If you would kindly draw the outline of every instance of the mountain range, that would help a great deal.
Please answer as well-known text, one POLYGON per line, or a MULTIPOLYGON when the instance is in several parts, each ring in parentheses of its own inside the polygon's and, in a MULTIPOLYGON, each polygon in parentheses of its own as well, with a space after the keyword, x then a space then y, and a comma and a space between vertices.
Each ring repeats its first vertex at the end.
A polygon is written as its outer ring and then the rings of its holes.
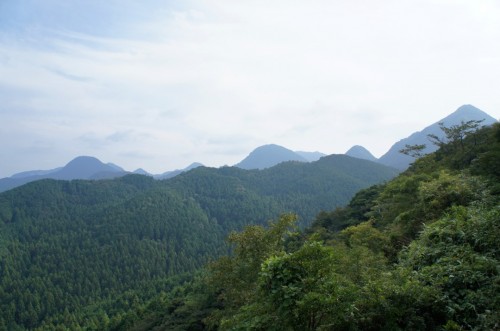
MULTIPOLYGON (((422 151, 426 154, 434 151, 438 148, 427 139, 430 134, 443 138, 443 133, 440 128, 440 123, 447 127, 472 120, 483 120, 482 125, 489 125, 498 121, 481 110, 471 105, 463 105, 454 112, 441 120, 428 126, 421 131, 416 132, 394 144, 379 160, 362 146, 355 145, 344 154, 352 157, 377 162, 396 169, 403 171, 415 160, 411 157, 398 152, 407 145, 425 144, 426 148, 422 151)), ((0 179, 0 192, 37 180, 48 178, 65 180, 82 179, 92 180, 113 178, 123 176, 130 173, 119 166, 112 163, 106 164, 91 156, 81 156, 70 161, 67 165, 50 170, 35 170, 18 173, 6 178, 0 179)), ((272 167, 280 163, 289 161, 306 162, 314 162, 327 155, 320 152, 293 151, 277 144, 268 144, 256 148, 246 157, 234 166, 243 169, 264 169, 272 167)), ((132 173, 151 176, 157 179, 168 179, 203 165, 196 162, 184 168, 153 175, 142 169, 137 169, 132 173)))
MULTIPOLYGON (((397 169, 401 171, 405 170, 414 160, 412 157, 398 152, 407 145, 425 144, 424 154, 430 153, 436 150, 437 146, 433 145, 427 137, 432 134, 444 139, 444 135, 439 124, 442 123, 445 127, 449 127, 473 120, 482 120, 481 125, 490 125, 498 121, 497 120, 481 110, 471 105, 463 105, 454 112, 442 119, 428 126, 421 131, 416 132, 392 145, 390 149, 378 160, 372 153, 362 146, 356 145, 350 148, 345 154, 352 157, 358 158, 380 163, 397 169)), ((317 160, 327 154, 317 152, 296 152, 281 146, 271 144, 258 147, 254 150, 243 160, 234 166, 246 169, 262 169, 271 167, 282 162, 291 161, 309 162, 317 160)))
POLYGON ((50 170, 38 170, 19 173, 7 178, 0 179, 0 192, 2 192, 30 182, 48 178, 61 180, 84 179, 90 180, 120 177, 128 173, 121 168, 112 164, 105 164, 96 158, 89 156, 79 156, 72 160, 67 164, 65 166, 50 170))
POLYGON ((171 178, 183 172, 193 169, 203 165, 200 163, 194 163, 185 168, 172 171, 168 171, 159 175, 153 175, 140 168, 132 172, 126 171, 119 166, 112 163, 105 164, 96 158, 91 156, 79 156, 72 160, 64 166, 49 170, 36 170, 17 173, 10 177, 0 179, 0 193, 25 184, 31 182, 43 179, 70 180, 80 179, 81 180, 88 180, 111 179, 127 175, 132 173, 142 175, 151 176, 157 179, 166 179, 171 178))
MULTIPOLYGON (((264 224, 283 215, 298 214, 299 226, 323 227, 309 237, 315 241, 330 242, 329 229, 341 230, 372 218, 376 223, 350 229, 352 240, 335 236, 347 245, 354 245, 361 240, 362 244, 342 269, 349 269, 355 277, 363 267, 372 265, 365 253, 368 246, 385 251, 386 247, 394 246, 387 251, 388 258, 395 259, 393 248, 400 250, 403 243, 408 243, 408 236, 420 230, 414 223, 432 219, 435 207, 414 211, 415 205, 426 207, 425 194, 437 205, 454 207, 456 201, 473 196, 482 199, 485 188, 473 180, 467 181, 446 171, 439 172, 438 158, 427 157, 418 161, 413 170, 437 171, 433 173, 406 173, 390 182, 400 171, 379 163, 343 154, 333 154, 310 162, 304 157, 260 169, 244 169, 234 166, 211 168, 194 164, 193 169, 176 174, 167 180, 157 180, 140 169, 131 175, 115 164, 105 164, 92 157, 78 157, 63 167, 47 171, 34 171, 18 174, 9 179, 38 179, 0 194, 0 330, 57 329, 54 325, 61 325, 68 329, 79 329, 78 325, 92 324, 89 330, 126 329, 149 330, 161 322, 152 322, 135 329, 127 320, 147 317, 123 313, 131 309, 143 312, 155 310, 183 315, 188 311, 199 313, 201 309, 182 308, 174 301, 171 309, 154 303, 141 305, 160 293, 163 297, 182 281, 182 277, 231 250, 223 239, 231 232, 233 240, 244 240, 246 249, 241 252, 260 255, 263 248, 276 245, 276 240, 265 235, 264 224), (384 238, 372 224, 391 226, 384 238), (235 232, 245 227, 246 235, 242 237, 235 232), (418 167, 419 162, 434 165, 429 167, 418 167), (85 179, 69 180, 82 175, 85 179), (75 322, 75 316, 80 316, 81 322, 75 322), (352 197, 347 209, 343 209, 352 197)), ((494 183, 498 183, 498 125, 483 129, 482 139, 476 140, 476 135, 467 136, 464 146, 473 146, 478 155, 475 162, 461 154, 439 155, 439 162, 458 164, 457 160, 472 163, 476 172, 487 169, 494 183)), ((317 265, 330 265, 333 260, 318 260, 313 246, 307 244, 302 252, 313 252, 303 255, 304 262, 285 270, 302 271, 309 261, 317 265)), ((299 234, 287 236, 286 244, 293 255, 306 239, 299 234)), ((271 149, 292 157, 295 152, 270 144, 254 154, 271 149)), ((404 288, 408 287, 398 277, 394 278, 377 262, 377 269, 385 279, 394 279, 404 288)), ((371 154, 358 146, 347 152, 363 157, 371 154)), ((212 305, 218 295, 200 296, 212 305)), ((392 285, 375 291, 376 298, 387 289, 393 289, 392 285)), ((255 275, 259 274, 262 263, 257 259, 255 275)), ((394 296, 395 306, 401 303, 401 296, 394 296)), ((493 228, 484 228, 481 233, 494 233, 493 228)), ((449 267, 438 278, 449 277, 449 267)), ((235 279, 239 280, 247 274, 237 272, 235 279)), ((173 330, 198 329, 200 328, 159 328, 173 330)), ((415 300, 411 297, 406 300, 413 308, 415 300)), ((288 255, 272 254, 276 257, 288 259, 288 255)), ((370 289, 360 291, 362 295, 374 292, 370 289)), ((490 276, 496 264, 486 270, 490 276)), ((418 296, 420 292, 411 287, 410 291, 418 296)), ((269 232, 281 231, 271 225, 269 232)), ((336 251, 342 259, 345 250, 336 251)), ((313 305, 313 311, 325 305, 313 305)), ((334 277, 334 285, 342 278, 334 277)), ((280 245, 286 242, 280 235, 280 245)), ((158 315, 153 320, 164 321, 158 315)), ((456 208, 457 215, 464 211, 456 208)))

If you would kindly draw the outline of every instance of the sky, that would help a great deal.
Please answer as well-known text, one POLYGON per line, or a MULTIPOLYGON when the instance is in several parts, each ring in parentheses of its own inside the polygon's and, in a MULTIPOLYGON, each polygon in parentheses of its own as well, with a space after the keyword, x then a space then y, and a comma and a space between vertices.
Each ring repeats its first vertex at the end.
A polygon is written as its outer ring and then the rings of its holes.
POLYGON ((27 170, 50 169, 64 165, 79 155, 95 156, 105 163, 112 162, 130 171, 140 168, 155 174, 185 167, 196 161, 214 167, 236 164, 258 146, 274 143, 296 151, 319 151, 326 154, 345 153, 352 145, 362 145, 379 158, 397 141, 445 117, 464 104, 471 104, 500 119, 500 1, 496 0, 286 0, 218 0, 214 1, 120 0, 0 0, 0 178, 27 170))

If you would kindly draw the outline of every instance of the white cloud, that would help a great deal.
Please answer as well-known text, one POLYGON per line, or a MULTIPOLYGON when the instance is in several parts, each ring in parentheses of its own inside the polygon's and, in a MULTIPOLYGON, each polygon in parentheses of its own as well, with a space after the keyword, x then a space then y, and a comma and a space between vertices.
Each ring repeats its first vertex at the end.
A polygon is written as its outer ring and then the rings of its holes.
POLYGON ((186 2, 182 7, 164 7, 157 1, 154 8, 125 1, 106 27, 100 20, 118 4, 78 6, 84 18, 72 23, 60 18, 72 8, 56 1, 34 4, 60 23, 45 26, 36 18, 36 32, 30 32, 30 19, 24 17, 26 29, 14 33, 10 28, 0 33, 0 94, 5 100, 0 115, 0 140, 9 142, 0 146, 0 154, 15 155, 10 165, 0 167, 0 177, 31 168, 45 149, 35 146, 50 146, 55 167, 80 154, 94 155, 130 169, 142 167, 154 173, 182 167, 195 161, 215 166, 235 163, 260 144, 277 143, 292 149, 317 150, 327 153, 343 153, 353 144, 362 144, 378 156, 396 141, 445 116, 464 103, 471 103, 499 118, 500 104, 497 97, 500 79, 500 5, 494 1, 356 1, 251 1, 186 2), (33 153, 19 156, 27 145, 33 153), (103 31, 90 27, 95 23, 103 31))

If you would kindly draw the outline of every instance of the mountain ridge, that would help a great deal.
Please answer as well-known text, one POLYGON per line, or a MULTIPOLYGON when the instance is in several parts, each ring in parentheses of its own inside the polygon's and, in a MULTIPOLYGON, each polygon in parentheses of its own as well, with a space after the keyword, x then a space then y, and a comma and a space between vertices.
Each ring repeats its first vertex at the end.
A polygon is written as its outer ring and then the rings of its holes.
POLYGON ((29 171, 14 175, 10 177, 0 179, 0 192, 6 191, 33 181, 44 179, 68 180, 81 179, 91 180, 94 179, 107 179, 122 176, 128 173, 124 171, 119 167, 115 165, 105 164, 96 158, 91 156, 79 156, 70 161, 65 166, 50 170, 45 170, 29 171))
MULTIPOLYGON (((463 121, 485 119, 484 125, 491 124, 498 121, 485 112, 471 105, 463 105, 455 111, 441 120, 428 126, 422 130, 415 132, 393 144, 389 150, 379 159, 375 158, 367 149, 362 146, 356 145, 350 148, 345 154, 351 156, 377 162, 401 170, 405 169, 415 160, 409 156, 398 152, 407 145, 426 144, 425 154, 433 151, 437 148, 427 140, 427 135, 432 134, 442 137, 442 132, 438 124, 442 121, 445 126, 455 125, 463 121)), ((0 179, 0 192, 19 186, 31 181, 47 178, 60 179, 91 179, 95 180, 112 178, 130 173, 114 163, 105 164, 92 156, 80 156, 69 162, 66 166, 48 170, 34 170, 21 172, 5 178, 0 179)), ((234 166, 246 169, 265 169, 286 161, 314 162, 327 155, 317 152, 293 151, 285 147, 274 144, 268 144, 256 148, 244 159, 234 166)), ((156 179, 168 179, 176 176, 181 173, 203 165, 196 162, 185 168, 166 172, 156 175, 147 172, 140 168, 134 172, 137 173, 152 176, 156 179)))
POLYGON ((443 139, 444 135, 438 123, 443 123, 444 127, 449 127, 453 125, 459 125, 462 121, 464 122, 472 120, 484 120, 480 125, 490 125, 498 121, 485 112, 471 105, 467 104, 459 107, 457 110, 440 120, 426 127, 420 131, 415 132, 393 144, 387 152, 378 159, 379 162, 385 165, 393 167, 402 170, 404 170, 415 160, 411 157, 398 152, 406 146, 404 145, 416 145, 425 144, 426 146, 423 152, 426 154, 433 152, 437 150, 437 146, 433 145, 428 139, 428 135, 433 134, 443 139))

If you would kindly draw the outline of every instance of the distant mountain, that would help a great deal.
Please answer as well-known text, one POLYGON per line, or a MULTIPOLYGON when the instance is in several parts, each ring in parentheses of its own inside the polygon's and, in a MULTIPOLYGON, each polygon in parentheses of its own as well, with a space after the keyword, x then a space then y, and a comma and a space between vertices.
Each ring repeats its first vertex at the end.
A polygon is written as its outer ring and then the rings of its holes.
POLYGON ((113 163, 109 162, 106 164, 114 168, 119 171, 124 171, 125 173, 125 170, 121 167, 113 163))
POLYGON ((153 177, 156 179, 167 179, 172 178, 184 172, 194 169, 198 167, 203 166, 203 164, 196 162, 194 162, 187 167, 182 169, 172 170, 174 171, 168 171, 163 173, 159 175, 154 175, 153 177))
POLYGON ((76 179, 89 179, 101 173, 125 174, 124 172, 116 169, 116 167, 108 165, 103 163, 95 157, 85 156, 79 156, 71 161, 59 171, 49 174, 50 178, 57 179, 69 180, 76 179))
POLYGON ((440 128, 438 123, 443 122, 444 126, 448 127, 472 120, 484 120, 481 125, 490 125, 498 121, 497 120, 481 110, 471 105, 463 105, 450 115, 431 125, 418 132, 414 133, 408 137, 401 140, 394 144, 379 160, 380 163, 402 170, 404 170, 415 160, 411 157, 398 152, 405 147, 405 145, 425 144, 426 146, 425 153, 430 153, 438 149, 437 147, 430 142, 428 138, 429 133, 444 139, 444 135, 440 128))
POLYGON ((367 160, 376 162, 377 158, 374 156, 365 148, 362 146, 356 145, 352 147, 344 154, 349 156, 367 160))
POLYGON ((79 156, 71 161, 63 167, 50 170, 44 170, 30 171, 16 174, 8 178, 0 179, 0 192, 2 192, 17 187, 36 180, 45 179, 71 180, 76 179, 106 179, 118 177, 128 174, 121 168, 112 164, 105 164, 96 158, 88 156, 79 156))
POLYGON ((61 167, 57 168, 48 170, 37 170, 27 171, 15 174, 10 177, 11 178, 22 178, 34 176, 40 176, 49 174, 57 171, 63 168, 61 167))
POLYGON ((252 151, 247 157, 234 166, 236 167, 249 170, 250 169, 262 169, 269 168, 282 162, 291 161, 308 162, 308 160, 293 151, 281 146, 272 144, 261 146, 252 151))
POLYGON ((308 161, 311 162, 313 162, 318 160, 322 157, 326 156, 326 154, 316 151, 315 152, 297 151, 294 152, 308 161))
POLYGON ((132 172, 135 174, 150 176, 151 176, 153 175, 141 168, 139 168, 134 171, 132 172))

